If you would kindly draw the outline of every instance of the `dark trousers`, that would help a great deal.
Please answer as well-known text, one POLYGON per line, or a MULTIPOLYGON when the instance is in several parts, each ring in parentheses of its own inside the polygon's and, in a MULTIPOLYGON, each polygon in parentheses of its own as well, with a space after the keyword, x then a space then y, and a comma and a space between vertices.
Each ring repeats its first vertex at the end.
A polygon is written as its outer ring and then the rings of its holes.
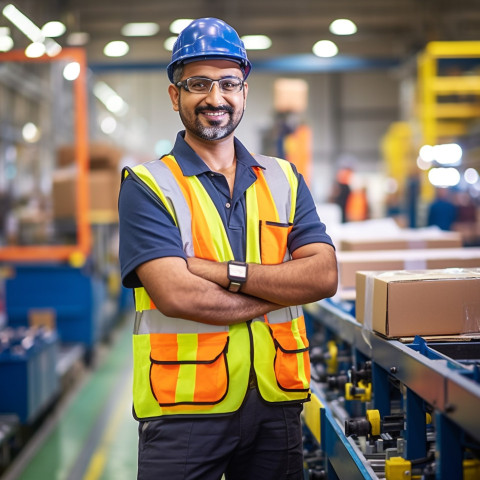
POLYGON ((302 407, 298 405, 278 406, 265 404, 259 397, 256 390, 249 390, 244 404, 240 410, 232 415, 216 417, 194 418, 164 418, 148 422, 140 422, 139 435, 138 480, 220 480, 224 473, 226 480, 303 480, 303 451, 300 414, 302 407))

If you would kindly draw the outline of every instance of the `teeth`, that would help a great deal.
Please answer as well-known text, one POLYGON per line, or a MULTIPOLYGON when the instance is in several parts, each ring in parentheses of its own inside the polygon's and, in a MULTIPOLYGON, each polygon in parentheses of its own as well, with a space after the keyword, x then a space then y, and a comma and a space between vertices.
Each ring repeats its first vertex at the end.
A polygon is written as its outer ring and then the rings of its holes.
POLYGON ((205 114, 209 116, 219 116, 224 115, 224 112, 206 112, 205 114))

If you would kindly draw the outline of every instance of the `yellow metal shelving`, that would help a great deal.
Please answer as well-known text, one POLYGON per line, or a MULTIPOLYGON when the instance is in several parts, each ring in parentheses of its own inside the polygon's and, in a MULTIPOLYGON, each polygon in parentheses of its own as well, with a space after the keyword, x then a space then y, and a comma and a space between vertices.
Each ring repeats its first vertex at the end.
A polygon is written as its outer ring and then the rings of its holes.
POLYGON ((466 72, 456 71, 449 75, 443 75, 439 68, 439 62, 444 59, 480 59, 480 41, 458 41, 454 42, 430 42, 418 58, 418 117, 420 122, 422 143, 433 145, 447 142, 467 133, 471 122, 480 118, 480 68, 473 72, 466 72), (450 99, 453 95, 454 101, 450 99))

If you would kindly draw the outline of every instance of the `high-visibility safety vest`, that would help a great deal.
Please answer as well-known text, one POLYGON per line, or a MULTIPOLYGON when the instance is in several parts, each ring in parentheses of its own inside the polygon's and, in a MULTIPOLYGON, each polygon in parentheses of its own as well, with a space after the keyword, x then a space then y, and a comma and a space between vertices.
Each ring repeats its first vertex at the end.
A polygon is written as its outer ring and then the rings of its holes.
MULTIPOLYGON (((136 288, 134 293, 136 312, 133 340, 134 371, 133 390, 134 415, 137 419, 145 420, 167 415, 225 414, 236 411, 241 405, 247 391, 251 367, 256 375, 258 391, 265 401, 277 403, 300 402, 307 401, 310 396, 310 364, 304 317, 300 306, 284 308, 246 322, 229 326, 211 325, 183 319, 167 317, 157 310, 144 288, 136 288)), ((166 156, 161 159, 140 165, 126 171, 147 187, 170 213, 180 232, 186 255, 222 262, 233 260, 233 253, 221 218, 213 202, 197 176, 184 176, 174 156, 166 156)), ((257 162, 266 168, 253 167, 258 179, 246 190, 246 262, 261 264, 278 264, 291 258, 287 248, 287 237, 292 227, 295 212, 298 180, 289 162, 271 157, 255 156, 257 162)))

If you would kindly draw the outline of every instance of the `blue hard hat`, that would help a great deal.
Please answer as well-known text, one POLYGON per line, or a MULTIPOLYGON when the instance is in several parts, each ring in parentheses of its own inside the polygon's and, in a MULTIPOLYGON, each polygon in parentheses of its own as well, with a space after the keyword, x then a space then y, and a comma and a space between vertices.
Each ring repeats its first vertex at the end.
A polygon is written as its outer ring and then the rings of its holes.
POLYGON ((202 18, 193 21, 180 33, 173 47, 171 61, 167 68, 168 77, 173 84, 173 71, 176 64, 212 59, 222 59, 235 61, 244 67, 246 79, 251 69, 251 64, 247 57, 246 51, 243 43, 235 30, 222 20, 214 18, 202 18))

